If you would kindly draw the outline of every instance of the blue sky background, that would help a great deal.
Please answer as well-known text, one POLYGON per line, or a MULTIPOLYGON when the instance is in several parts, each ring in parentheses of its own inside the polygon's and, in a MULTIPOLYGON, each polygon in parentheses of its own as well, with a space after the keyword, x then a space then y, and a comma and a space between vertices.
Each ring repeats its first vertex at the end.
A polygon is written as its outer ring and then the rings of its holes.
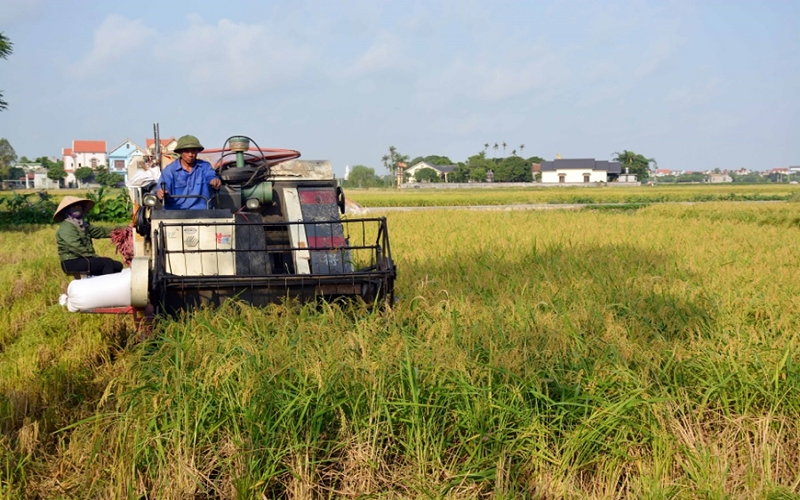
POLYGON ((0 113, 0 137, 7 138, 19 156, 57 156, 75 139, 107 141, 109 150, 128 138, 142 146, 158 121, 162 137, 195 134, 206 147, 220 147, 229 135, 248 134, 261 146, 299 149, 305 159, 330 159, 338 176, 344 175, 345 165, 367 165, 383 175, 381 159, 391 145, 409 156, 443 155, 458 163, 479 152, 485 143, 507 143, 506 156, 514 149, 523 156, 608 159, 625 148, 656 159, 660 168, 689 170, 750 168, 759 170, 800 165, 800 2, 796 0, 559 1, 412 1, 182 1, 1 0, 0 29, 14 44, 12 56, 0 62, 0 87, 10 108, 0 113))

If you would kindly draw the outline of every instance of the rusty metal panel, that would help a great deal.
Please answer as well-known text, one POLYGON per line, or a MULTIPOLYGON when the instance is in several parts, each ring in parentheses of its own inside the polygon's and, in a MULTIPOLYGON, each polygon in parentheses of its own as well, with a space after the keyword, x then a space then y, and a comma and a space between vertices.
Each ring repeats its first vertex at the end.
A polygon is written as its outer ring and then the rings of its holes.
POLYGON ((272 166, 270 172, 273 180, 289 180, 293 179, 314 180, 330 180, 334 179, 332 168, 330 161, 324 160, 295 160, 297 159, 283 162, 272 166))
POLYGON ((297 188, 298 194, 300 199, 303 216, 303 221, 320 223, 306 225, 306 236, 310 248, 316 248, 321 250, 311 250, 311 270, 313 274, 335 274, 352 272, 350 251, 344 248, 346 244, 343 228, 339 218, 339 210, 336 204, 336 197, 334 188, 297 188))
POLYGON ((299 189, 300 200, 303 205, 312 205, 316 204, 325 205, 336 205, 336 194, 334 188, 327 188, 313 189, 305 188, 300 190, 299 189))

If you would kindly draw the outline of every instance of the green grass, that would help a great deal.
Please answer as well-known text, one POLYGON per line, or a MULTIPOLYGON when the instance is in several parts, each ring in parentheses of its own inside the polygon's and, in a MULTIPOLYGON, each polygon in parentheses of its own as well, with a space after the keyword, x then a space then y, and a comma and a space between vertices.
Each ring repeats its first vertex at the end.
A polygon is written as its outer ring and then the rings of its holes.
POLYGON ((66 313, 55 302, 67 281, 57 266, 51 226, 0 232, 0 418, 1 496, 21 498, 694 498, 797 498, 800 491, 799 360, 800 304, 798 203, 657 204, 621 211, 465 212, 389 213, 393 254, 398 265, 397 304, 385 311, 357 306, 284 304, 258 309, 235 303, 159 324, 150 339, 136 343, 132 323, 124 318, 66 313))

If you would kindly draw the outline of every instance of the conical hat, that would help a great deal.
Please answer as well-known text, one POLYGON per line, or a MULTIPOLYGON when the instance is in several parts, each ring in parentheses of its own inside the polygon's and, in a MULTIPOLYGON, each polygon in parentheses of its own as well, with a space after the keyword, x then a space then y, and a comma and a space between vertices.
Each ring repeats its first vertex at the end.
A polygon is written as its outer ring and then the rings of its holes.
POLYGON ((94 201, 89 199, 72 196, 65 196, 60 203, 53 216, 53 220, 56 222, 62 221, 65 217, 65 211, 69 206, 80 203, 84 208, 84 212, 90 211, 94 205, 94 201))

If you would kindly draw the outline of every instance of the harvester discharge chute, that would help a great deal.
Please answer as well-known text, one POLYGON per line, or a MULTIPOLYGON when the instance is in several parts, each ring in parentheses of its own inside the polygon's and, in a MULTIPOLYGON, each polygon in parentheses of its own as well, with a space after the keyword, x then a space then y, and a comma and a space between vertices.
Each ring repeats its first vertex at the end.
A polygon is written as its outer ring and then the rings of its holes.
POLYGON ((369 303, 391 301, 396 273, 390 250, 386 218, 343 218, 345 207, 344 194, 334 178, 329 161, 299 161, 300 152, 283 149, 262 149, 246 136, 235 136, 227 140, 221 149, 203 150, 198 157, 211 163, 223 183, 210 200, 204 199, 207 209, 166 210, 155 195, 156 184, 132 189, 135 214, 134 256, 132 260, 131 305, 140 308, 151 305, 157 313, 171 314, 207 305, 216 306, 231 297, 259 307, 291 298, 307 301, 320 299, 359 298, 369 303))

